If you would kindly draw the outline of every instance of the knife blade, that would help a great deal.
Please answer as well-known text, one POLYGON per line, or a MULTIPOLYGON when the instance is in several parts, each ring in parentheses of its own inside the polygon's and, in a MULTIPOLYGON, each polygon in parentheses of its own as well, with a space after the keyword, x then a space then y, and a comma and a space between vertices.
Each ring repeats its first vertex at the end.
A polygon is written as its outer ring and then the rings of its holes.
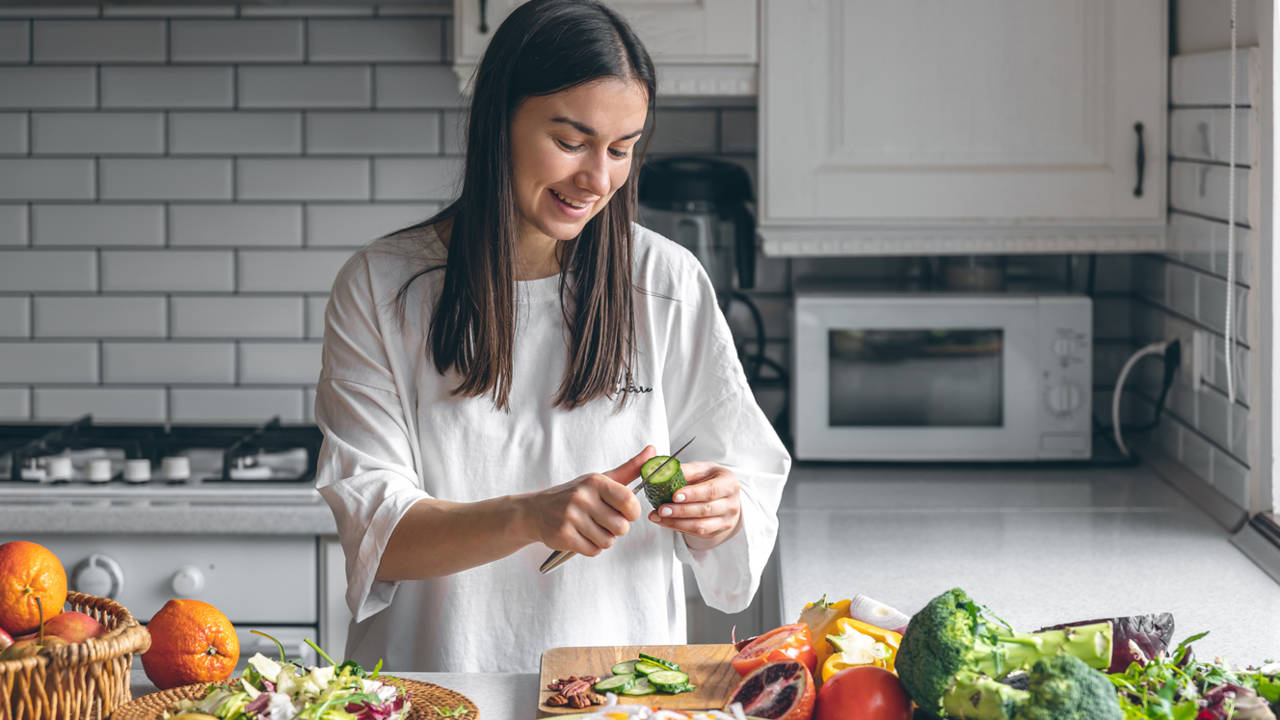
MULTIPOLYGON (((649 479, 653 477, 670 462, 674 459, 693 442, 694 437, 692 437, 673 453, 656 468, 646 476, 640 476, 628 486, 628 490, 637 495, 645 486, 649 479)), ((578 553, 570 550, 558 550, 552 552, 540 566, 539 573, 546 574, 557 568, 578 553)))

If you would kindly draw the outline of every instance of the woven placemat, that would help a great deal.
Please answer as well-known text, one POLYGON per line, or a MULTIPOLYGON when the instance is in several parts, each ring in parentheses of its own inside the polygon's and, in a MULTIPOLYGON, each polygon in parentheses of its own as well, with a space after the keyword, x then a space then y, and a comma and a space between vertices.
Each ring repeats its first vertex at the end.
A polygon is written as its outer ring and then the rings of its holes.
MULTIPOLYGON (((478 708, 473 701, 459 693, 430 683, 407 679, 401 679, 409 696, 411 709, 405 717, 409 720, 436 720, 439 716, 436 707, 451 711, 463 705, 468 711, 457 716, 461 720, 479 720, 478 708)), ((155 692, 138 698, 120 707, 110 716, 112 720, 158 720, 168 708, 180 700, 203 697, 209 684, 201 683, 155 692)))

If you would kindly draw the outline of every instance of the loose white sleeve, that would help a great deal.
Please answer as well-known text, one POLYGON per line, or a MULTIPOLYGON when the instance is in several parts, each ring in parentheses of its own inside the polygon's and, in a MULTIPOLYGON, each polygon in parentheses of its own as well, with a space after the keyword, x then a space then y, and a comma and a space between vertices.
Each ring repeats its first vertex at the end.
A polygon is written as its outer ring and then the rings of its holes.
POLYGON ((714 289, 700 265, 691 280, 694 290, 681 299, 663 382, 673 443, 681 443, 690 437, 696 438, 683 457, 717 462, 733 471, 739 480, 742 517, 740 530, 714 549, 700 551, 690 550, 682 538, 675 543, 677 558, 692 567, 701 594, 709 606, 729 614, 746 609, 758 588, 763 570, 772 552, 778 529, 777 510, 791 463, 790 455, 756 402, 739 361, 728 325, 716 301, 714 289))
POLYGON ((359 253, 346 264, 336 278, 326 310, 321 374, 316 392, 315 419, 324 436, 317 467, 316 487, 332 509, 345 555, 348 586, 346 603, 358 623, 389 606, 398 583, 374 580, 391 533, 410 506, 428 496, 414 464, 413 439, 392 372, 366 257, 359 253))

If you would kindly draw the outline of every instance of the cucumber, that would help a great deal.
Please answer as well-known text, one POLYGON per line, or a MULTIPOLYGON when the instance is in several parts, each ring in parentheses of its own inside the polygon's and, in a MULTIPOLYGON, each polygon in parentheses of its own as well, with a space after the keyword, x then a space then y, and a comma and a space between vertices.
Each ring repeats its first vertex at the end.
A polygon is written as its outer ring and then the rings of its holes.
POLYGON ((627 661, 616 664, 612 667, 610 672, 614 675, 621 675, 636 674, 635 665, 637 661, 627 661))
POLYGON ((598 693, 623 693, 633 686, 637 676, 630 674, 616 675, 599 681, 593 687, 594 691, 598 693))
POLYGON ((669 693, 676 693, 685 691, 689 685, 689 676, 683 672, 670 670, 664 670, 648 675, 648 681, 658 690, 669 693))
POLYGON ((646 495, 653 507, 672 502, 673 495, 680 489, 686 486, 686 482, 680 467, 679 461, 673 458, 667 463, 668 456, 660 455, 647 460, 642 466, 641 475, 646 479, 644 487, 646 495))
POLYGON ((642 675, 647 676, 653 673, 669 669, 664 666, 642 660, 635 661, 634 669, 636 673, 642 675))
POLYGON ((654 693, 656 689, 645 676, 638 677, 633 685, 629 688, 620 693, 628 696, 639 696, 648 695, 654 693))
POLYGON ((659 665, 669 670, 678 671, 682 670, 679 665, 671 661, 667 660, 643 653, 639 653, 640 660, 650 663, 659 665))

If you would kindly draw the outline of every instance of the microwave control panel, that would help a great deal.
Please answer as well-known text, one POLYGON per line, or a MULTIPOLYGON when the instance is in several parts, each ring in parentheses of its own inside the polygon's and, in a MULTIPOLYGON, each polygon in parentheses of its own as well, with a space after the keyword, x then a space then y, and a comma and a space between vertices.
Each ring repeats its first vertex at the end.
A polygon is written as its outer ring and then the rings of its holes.
POLYGON ((1091 452, 1092 382, 1092 304, 1090 298, 1077 296, 1040 297, 1038 310, 1040 335, 1041 369, 1040 458, 1088 458, 1091 452))

